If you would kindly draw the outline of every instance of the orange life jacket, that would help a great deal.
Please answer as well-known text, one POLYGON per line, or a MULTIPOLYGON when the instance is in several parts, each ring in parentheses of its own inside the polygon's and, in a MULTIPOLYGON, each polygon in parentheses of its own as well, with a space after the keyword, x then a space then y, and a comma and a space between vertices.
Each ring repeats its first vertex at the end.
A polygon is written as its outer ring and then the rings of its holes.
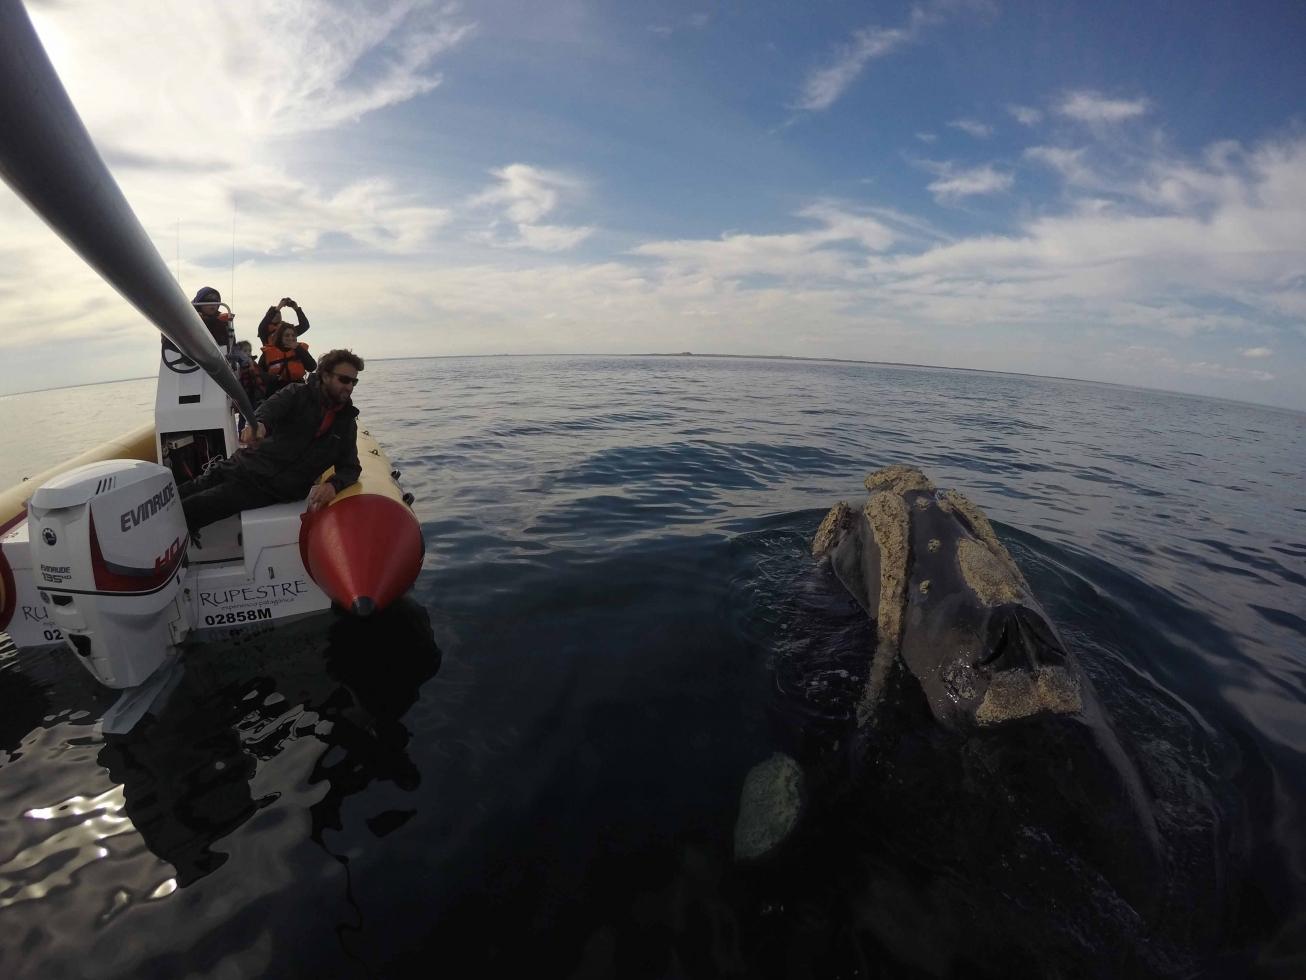
POLYGON ((307 373, 305 365, 298 359, 298 351, 302 349, 307 350, 307 344, 298 342, 295 349, 287 351, 272 345, 264 346, 262 350, 265 369, 280 384, 303 381, 307 373))

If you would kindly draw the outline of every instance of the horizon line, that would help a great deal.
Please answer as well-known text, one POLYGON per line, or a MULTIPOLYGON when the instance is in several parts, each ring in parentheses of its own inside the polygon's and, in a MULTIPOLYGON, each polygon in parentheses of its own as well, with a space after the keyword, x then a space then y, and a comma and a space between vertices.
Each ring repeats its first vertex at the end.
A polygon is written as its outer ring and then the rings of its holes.
MULTIPOLYGON (((909 362, 882 361, 840 357, 772 354, 737 354, 684 351, 674 352, 652 352, 602 353, 534 353, 510 352, 463 354, 430 354, 367 358, 377 362, 490 357, 658 357, 775 360, 855 364, 1001 375, 1088 384, 1207 400, 1306 415, 1306 410, 1286 406, 1176 390, 1059 375, 1044 375, 1028 372, 971 367, 962 367, 909 362)), ((0 394, 0 398, 151 379, 156 375, 146 375, 22 390, 0 394)))

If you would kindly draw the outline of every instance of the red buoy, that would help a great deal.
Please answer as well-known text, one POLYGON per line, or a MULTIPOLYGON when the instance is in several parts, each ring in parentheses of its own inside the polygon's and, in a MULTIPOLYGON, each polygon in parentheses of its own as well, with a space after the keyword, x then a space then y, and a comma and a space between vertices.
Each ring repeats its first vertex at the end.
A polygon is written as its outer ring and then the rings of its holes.
POLYGON ((419 522, 407 505, 388 496, 363 492, 343 498, 316 512, 303 514, 299 538, 301 558, 310 577, 336 604, 363 617, 386 607, 410 589, 421 567, 424 547, 419 522))

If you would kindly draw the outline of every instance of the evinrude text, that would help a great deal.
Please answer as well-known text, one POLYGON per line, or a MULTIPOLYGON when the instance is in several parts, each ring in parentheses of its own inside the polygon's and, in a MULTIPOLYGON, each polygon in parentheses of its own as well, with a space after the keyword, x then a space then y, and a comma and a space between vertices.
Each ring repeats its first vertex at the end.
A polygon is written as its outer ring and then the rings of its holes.
POLYGON ((120 517, 121 529, 123 533, 129 532, 132 528, 141 524, 164 508, 175 496, 175 484, 169 483, 163 489, 134 508, 124 513, 120 517))

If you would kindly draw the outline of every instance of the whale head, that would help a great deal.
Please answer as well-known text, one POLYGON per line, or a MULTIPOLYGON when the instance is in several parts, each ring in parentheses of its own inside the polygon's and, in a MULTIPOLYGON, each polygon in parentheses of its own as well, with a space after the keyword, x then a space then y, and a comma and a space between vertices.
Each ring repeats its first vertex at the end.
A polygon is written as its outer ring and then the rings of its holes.
POLYGON ((935 719, 946 728, 961 731, 999 726, 1038 715, 1079 713, 1083 708, 1082 679, 1057 632, 984 514, 958 491, 938 491, 918 469, 896 465, 871 474, 865 481, 871 497, 859 512, 840 502, 826 517, 816 535, 812 551, 819 557, 828 555, 836 576, 876 622, 876 643, 863 696, 857 710, 858 727, 873 723, 881 708, 891 670, 901 663, 917 681, 935 719))

